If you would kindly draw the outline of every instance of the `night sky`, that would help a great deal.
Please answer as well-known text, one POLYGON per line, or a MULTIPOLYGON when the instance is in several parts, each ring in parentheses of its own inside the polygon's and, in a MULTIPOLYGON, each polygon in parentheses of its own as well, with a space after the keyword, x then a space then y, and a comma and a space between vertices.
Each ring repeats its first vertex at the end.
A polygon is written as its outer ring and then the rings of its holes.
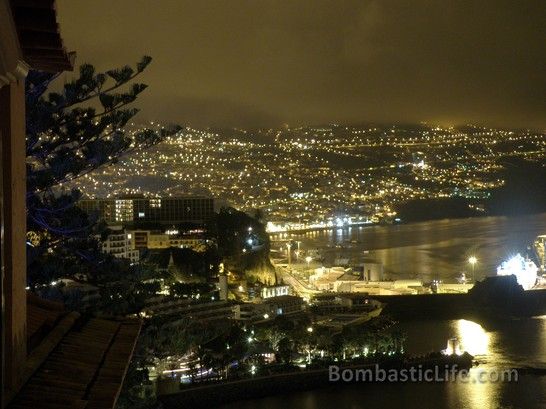
POLYGON ((329 123, 333 122, 356 123, 369 121, 402 122, 428 121, 448 125, 470 122, 510 127, 546 128, 546 6, 544 0, 482 0, 478 1, 404 0, 307 1, 287 0, 107 0, 57 0, 62 34, 68 49, 78 51, 77 63, 90 62, 103 69, 138 61, 143 54, 152 55, 154 61, 142 79, 150 88, 137 100, 141 119, 155 119, 199 126, 236 126, 247 127, 329 123))

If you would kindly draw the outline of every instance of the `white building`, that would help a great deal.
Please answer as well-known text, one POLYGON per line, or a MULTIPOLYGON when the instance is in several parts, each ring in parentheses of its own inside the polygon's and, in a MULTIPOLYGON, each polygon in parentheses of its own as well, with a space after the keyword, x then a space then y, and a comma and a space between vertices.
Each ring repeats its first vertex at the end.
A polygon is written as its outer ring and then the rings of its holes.
POLYGON ((110 254, 118 258, 124 258, 129 260, 133 263, 138 263, 140 256, 140 251, 134 249, 132 243, 132 234, 127 232, 123 229, 113 229, 113 231, 102 244, 102 251, 105 253, 110 254))
POLYGON ((181 234, 176 230, 159 231, 145 230, 130 230, 127 232, 133 235, 132 245, 133 249, 163 249, 172 247, 183 248, 188 248, 198 252, 204 252, 213 242, 205 238, 202 233, 186 234, 181 234))
POLYGON ((274 285, 276 286, 271 286, 263 287, 261 290, 261 298, 264 299, 280 296, 287 295, 289 295, 289 291, 290 287, 287 285, 274 285))
POLYGON ((322 267, 316 269, 314 274, 309 277, 309 283, 318 290, 325 291, 330 291, 334 289, 335 284, 339 278, 345 274, 345 270, 341 267, 336 267, 328 268, 322 267))
POLYGON ((362 264, 363 274, 363 279, 367 281, 384 281, 384 274, 383 263, 365 262, 362 264))

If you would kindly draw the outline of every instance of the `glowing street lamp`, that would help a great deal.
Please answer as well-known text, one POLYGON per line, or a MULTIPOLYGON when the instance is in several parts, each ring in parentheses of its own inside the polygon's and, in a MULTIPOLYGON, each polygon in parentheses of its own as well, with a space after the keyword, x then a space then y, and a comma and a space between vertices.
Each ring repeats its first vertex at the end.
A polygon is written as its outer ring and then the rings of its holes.
MULTIPOLYGON (((307 363, 310 364, 311 362, 311 350, 310 345, 307 350, 307 363)), ((313 331, 313 327, 312 326, 308 326, 310 327, 307 327, 307 332, 311 335, 313 331)))
POLYGON ((470 256, 472 257, 469 257, 468 261, 472 268, 472 278, 475 283, 475 265, 477 262, 478 261, 476 257, 474 256, 470 256))
POLYGON ((307 256, 305 259, 305 260, 307 263, 307 270, 309 270, 310 266, 309 267, 311 260, 312 262, 312 258, 311 256, 307 256))
POLYGON ((287 247, 288 265, 289 270, 291 270, 291 244, 289 241, 286 245, 287 247))

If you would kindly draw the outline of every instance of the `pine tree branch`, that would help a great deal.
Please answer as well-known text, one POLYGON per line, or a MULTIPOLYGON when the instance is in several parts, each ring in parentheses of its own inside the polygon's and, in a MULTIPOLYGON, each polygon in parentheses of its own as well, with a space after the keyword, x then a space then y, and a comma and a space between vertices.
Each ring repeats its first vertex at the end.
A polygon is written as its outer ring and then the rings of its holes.
MULTIPOLYGON (((105 90, 99 89, 95 93, 87 95, 86 97, 82 98, 77 101, 73 103, 68 105, 64 105, 63 108, 72 107, 95 98, 102 94, 109 93, 118 89, 124 85, 130 82, 139 76, 144 70, 151 60, 151 57, 146 57, 146 55, 143 59, 149 58, 148 62, 141 68, 137 69, 137 71, 124 81, 115 84, 105 90)), ((139 63, 138 62, 137 66, 143 62, 139 63)))

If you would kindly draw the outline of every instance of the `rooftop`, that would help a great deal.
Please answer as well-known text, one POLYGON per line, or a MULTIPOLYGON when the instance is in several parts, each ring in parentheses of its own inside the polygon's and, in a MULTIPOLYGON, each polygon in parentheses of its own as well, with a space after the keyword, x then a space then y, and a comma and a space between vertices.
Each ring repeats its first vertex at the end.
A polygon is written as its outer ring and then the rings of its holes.
POLYGON ((53 72, 58 72, 68 70, 72 70, 75 57, 75 53, 70 53, 66 51, 60 33, 59 25, 57 21, 57 17, 55 0, 11 0, 10 2, 12 13, 24 59, 33 69, 42 71, 53 72))
POLYGON ((141 326, 141 321, 132 319, 110 320, 94 318, 86 320, 77 313, 64 311, 61 304, 41 299, 30 294, 27 301, 27 317, 29 354, 24 373, 25 384, 8 406, 9 409, 36 408, 86 408, 113 408, 119 395, 130 359, 132 355, 141 326))

